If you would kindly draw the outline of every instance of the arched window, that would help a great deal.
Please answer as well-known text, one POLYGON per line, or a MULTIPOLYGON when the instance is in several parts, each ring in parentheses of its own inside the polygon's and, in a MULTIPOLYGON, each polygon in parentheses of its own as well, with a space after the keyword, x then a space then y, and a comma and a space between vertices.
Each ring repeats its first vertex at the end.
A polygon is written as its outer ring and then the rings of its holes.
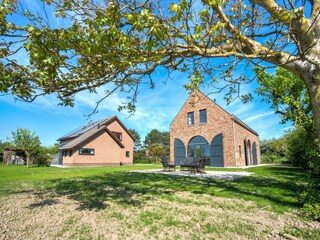
POLYGON ((196 157, 194 158, 209 157, 210 155, 210 151, 208 142, 204 137, 200 136, 195 136, 197 137, 192 138, 189 143, 188 146, 188 157, 196 157))
POLYGON ((177 166, 181 163, 179 162, 183 160, 186 158, 186 151, 185 146, 181 140, 177 138, 175 138, 174 141, 174 161, 177 166))
POLYGON ((223 137, 222 133, 220 133, 213 138, 210 145, 210 166, 220 167, 224 167, 224 160, 223 141, 223 137))

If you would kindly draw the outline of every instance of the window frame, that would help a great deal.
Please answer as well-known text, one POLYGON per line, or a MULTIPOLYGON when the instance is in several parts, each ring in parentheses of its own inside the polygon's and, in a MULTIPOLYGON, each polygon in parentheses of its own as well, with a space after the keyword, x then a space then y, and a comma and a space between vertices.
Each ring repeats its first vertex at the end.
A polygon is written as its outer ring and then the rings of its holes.
POLYGON ((206 124, 207 122, 207 109, 200 109, 199 112, 199 123, 202 124, 206 124), (205 121, 202 121, 201 115, 202 117, 201 112, 204 112, 205 114, 205 121))
POLYGON ((188 112, 187 115, 187 122, 188 126, 194 126, 194 111, 190 112, 188 112), (191 121, 192 119, 191 123, 189 123, 189 116, 192 116, 192 118, 190 118, 191 121))
POLYGON ((78 150, 78 154, 81 155, 92 155, 90 156, 95 155, 95 149, 93 148, 79 148, 78 150), (92 153, 88 152, 89 153, 84 153, 80 150, 92 150, 92 153))

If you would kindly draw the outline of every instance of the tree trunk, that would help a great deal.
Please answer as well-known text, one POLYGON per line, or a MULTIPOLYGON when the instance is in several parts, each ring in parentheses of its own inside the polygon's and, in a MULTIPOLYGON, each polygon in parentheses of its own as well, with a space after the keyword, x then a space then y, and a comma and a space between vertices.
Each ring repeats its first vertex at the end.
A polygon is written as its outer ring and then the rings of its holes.
POLYGON ((313 115, 313 119, 315 124, 316 131, 316 135, 319 142, 320 140, 320 70, 315 72, 311 76, 308 74, 309 79, 304 78, 308 91, 311 103, 313 115))
POLYGON ((27 153, 26 152, 27 162, 27 167, 29 167, 30 157, 31 156, 27 153))

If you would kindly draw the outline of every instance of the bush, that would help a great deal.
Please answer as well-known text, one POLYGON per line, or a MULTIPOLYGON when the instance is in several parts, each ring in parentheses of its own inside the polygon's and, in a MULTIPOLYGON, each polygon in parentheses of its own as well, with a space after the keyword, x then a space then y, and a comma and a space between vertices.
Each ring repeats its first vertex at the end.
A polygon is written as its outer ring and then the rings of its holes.
POLYGON ((271 153, 272 154, 262 155, 261 158, 261 163, 265 164, 278 163, 282 163, 288 160, 284 157, 282 157, 277 154, 271 153))
POLYGON ((33 162, 33 163, 38 166, 49 166, 52 159, 52 156, 51 155, 47 153, 48 154, 43 153, 39 153, 38 156, 37 154, 33 162))
POLYGON ((297 127, 286 135, 287 144, 288 146, 286 154, 288 158, 294 166, 301 167, 305 169, 312 169, 315 173, 319 173, 320 169, 319 170, 320 160, 320 154, 319 147, 317 143, 314 139, 315 139, 315 134, 313 130, 307 130, 302 127, 297 127))
POLYGON ((320 221, 320 178, 314 178, 310 184, 299 194, 298 199, 298 200, 302 207, 302 211, 308 216, 316 220, 320 221))

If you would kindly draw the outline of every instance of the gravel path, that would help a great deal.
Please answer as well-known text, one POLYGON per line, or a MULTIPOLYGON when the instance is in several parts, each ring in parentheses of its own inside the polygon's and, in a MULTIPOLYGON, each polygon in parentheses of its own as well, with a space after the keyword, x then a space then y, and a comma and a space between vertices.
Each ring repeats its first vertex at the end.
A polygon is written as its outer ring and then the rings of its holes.
POLYGON ((207 171, 204 173, 192 173, 188 171, 172 171, 154 170, 136 170, 131 172, 148 173, 159 174, 176 175, 181 176, 194 177, 211 178, 224 180, 231 181, 236 179, 239 178, 252 175, 254 173, 244 172, 234 172, 214 171, 207 171))

